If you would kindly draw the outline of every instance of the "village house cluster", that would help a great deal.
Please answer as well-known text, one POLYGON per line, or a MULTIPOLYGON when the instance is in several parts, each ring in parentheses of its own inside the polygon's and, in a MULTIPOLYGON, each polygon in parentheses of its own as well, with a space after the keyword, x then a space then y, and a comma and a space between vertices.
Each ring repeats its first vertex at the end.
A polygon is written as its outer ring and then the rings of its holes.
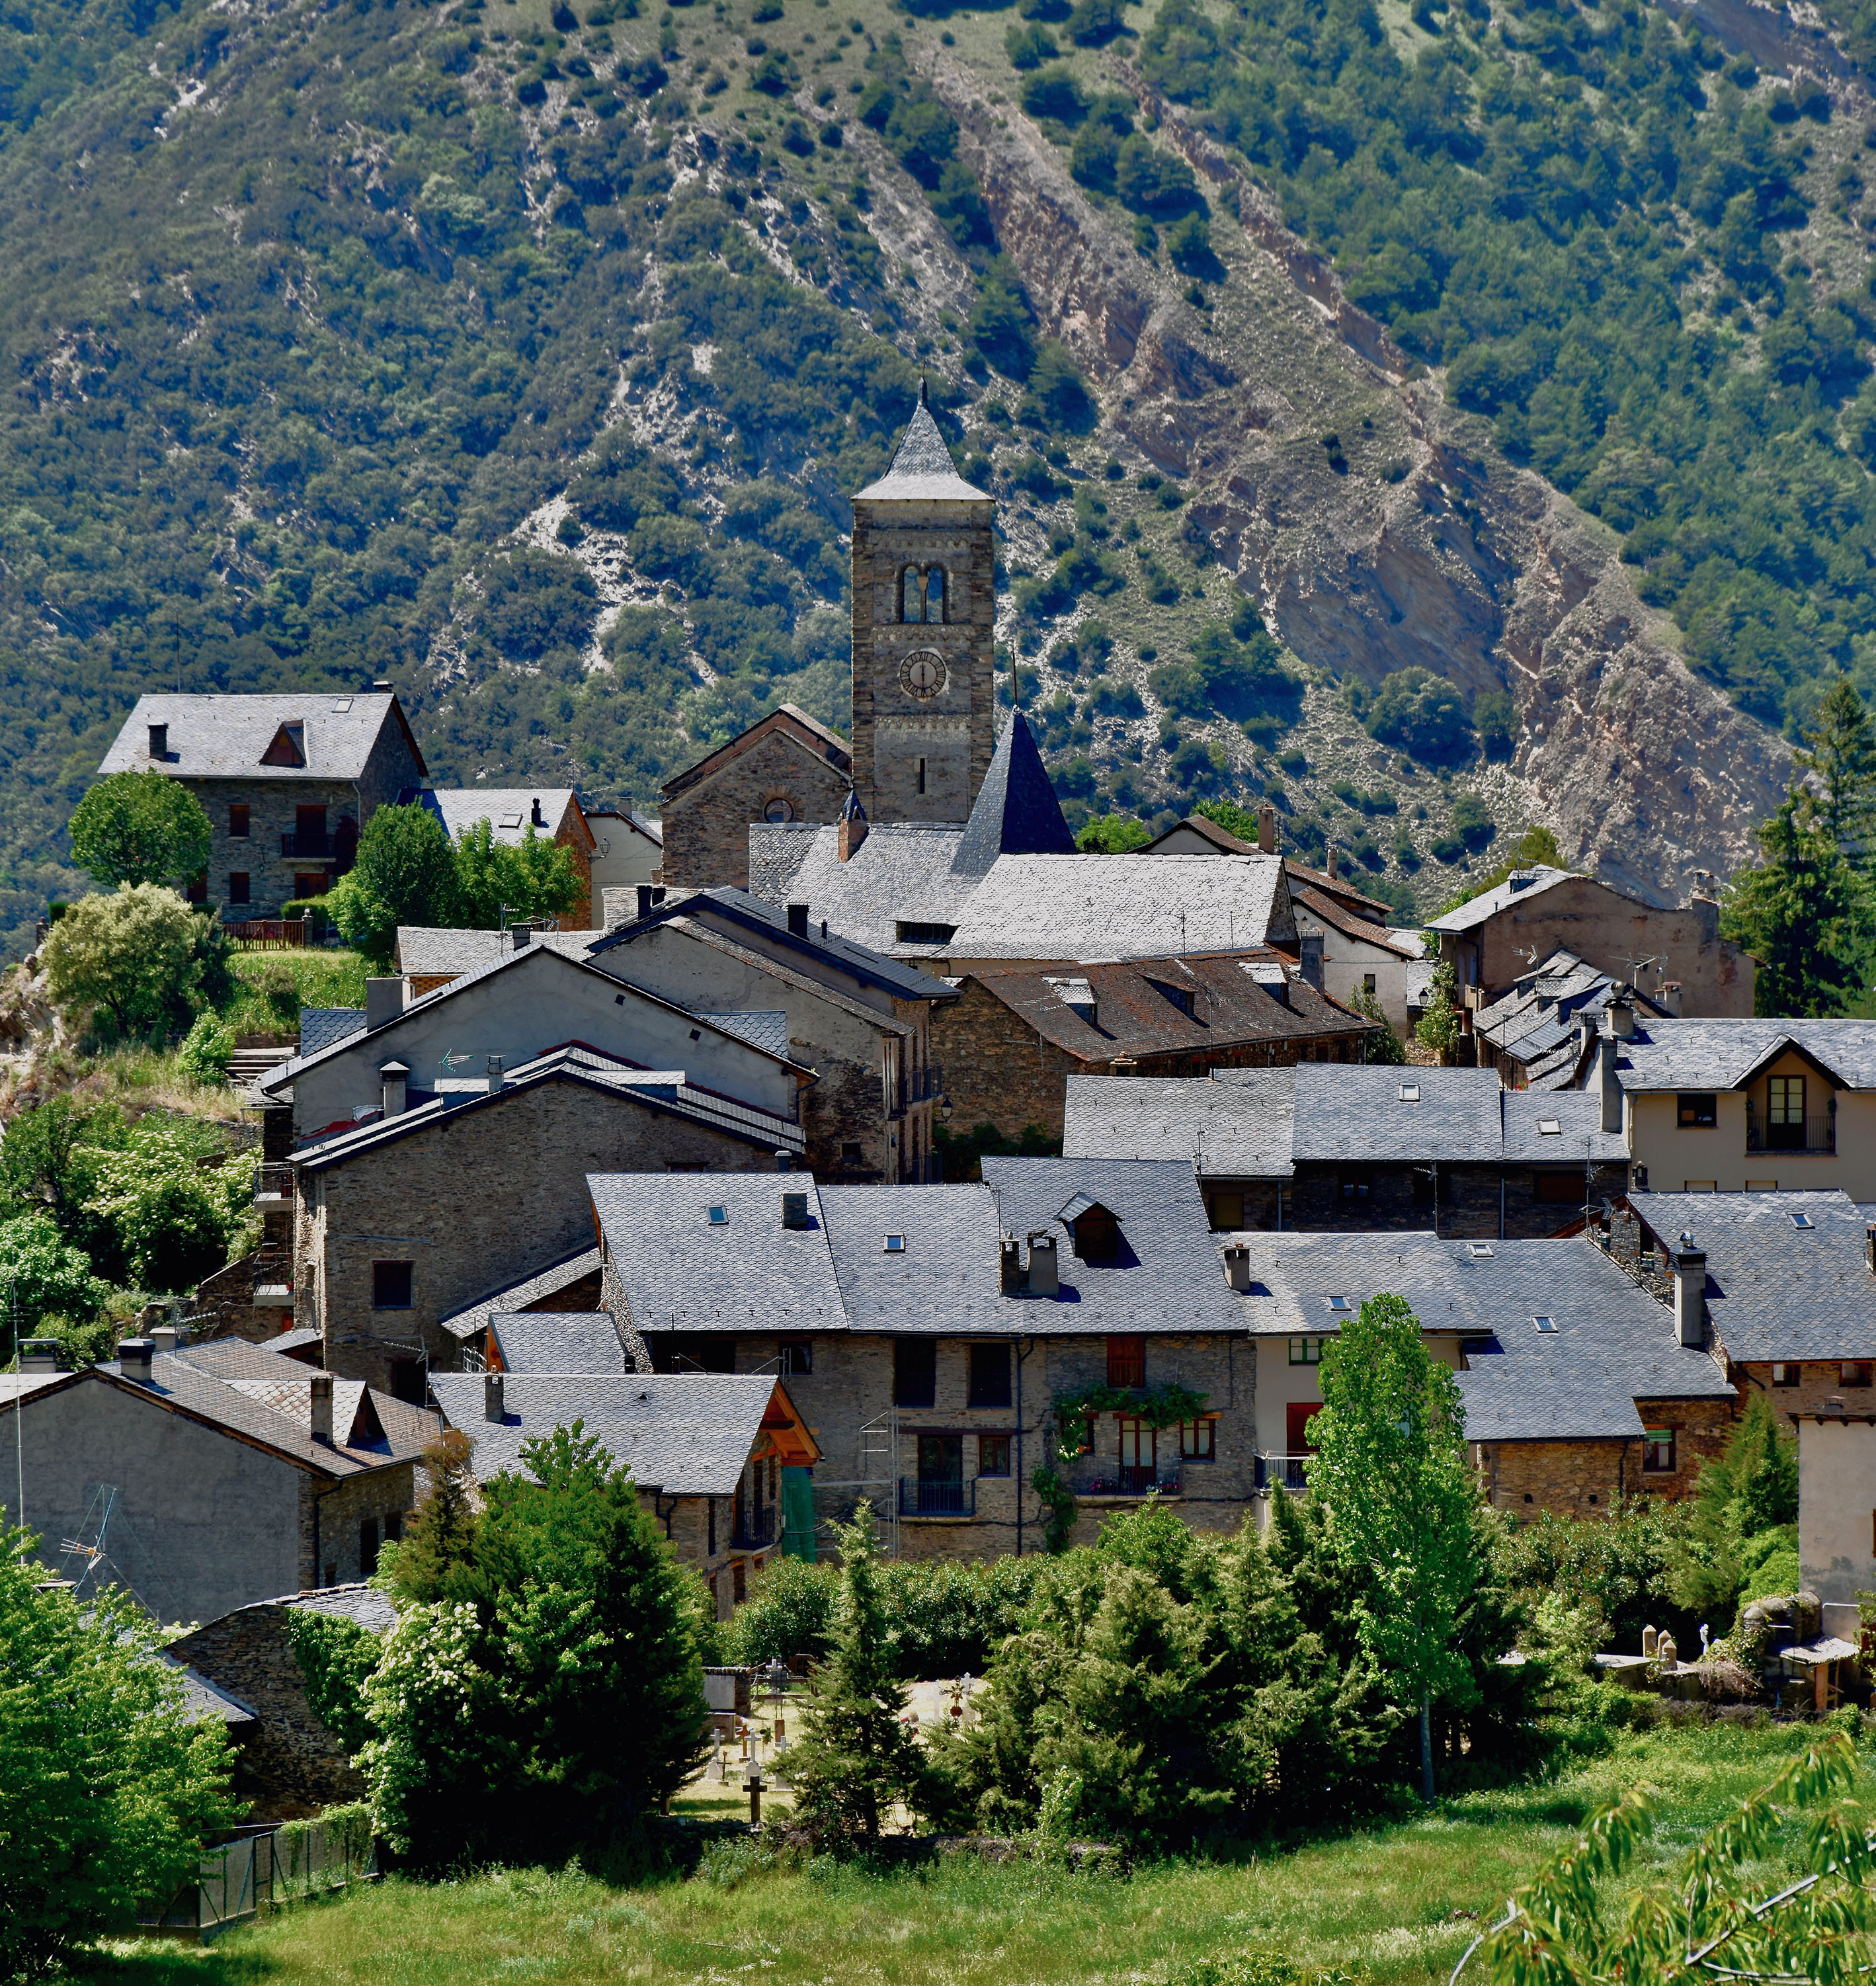
MULTIPOLYGON (((414 1501, 418 1454, 444 1426, 472 1436, 481 1475, 516 1466, 525 1439, 579 1419, 632 1470, 644 1505, 728 1615, 773 1553, 812 1555, 862 1500, 906 1557, 1043 1550, 1067 1492, 1083 1540, 1108 1512, 1155 1495, 1196 1527, 1227 1531, 1302 1486, 1323 1350, 1367 1298, 1401 1294, 1459 1379, 1471 1452, 1494 1504, 1592 1517, 1631 1495, 1683 1496, 1757 1389, 1804 1426, 1806 1573, 1839 1598, 1876 1581, 1876 1022, 1752 1018, 1753 962, 1720 937, 1713 902, 1663 910, 1558 869, 1525 870, 1432 925, 1437 957, 1346 877, 1286 857, 1268 805, 1253 843, 1194 818, 1130 855, 1077 853, 1024 717, 997 721, 992 636, 992 501, 963 481, 921 406, 886 476, 855 499, 852 739, 785 705, 670 783, 661 820, 586 810, 572 791, 435 791, 393 693, 143 698, 104 766, 160 768, 201 796, 217 834, 197 895, 238 926, 328 887, 377 806, 415 797, 451 829, 549 835, 572 850, 581 900, 559 929, 400 931, 395 972, 369 981, 364 1008, 306 1012, 297 1049, 256 1081, 262 1246, 206 1284, 191 1315, 79 1373, 33 1345, 0 1393, 22 1459, 8 1514, 60 1545, 108 1536, 111 1564, 156 1613, 210 1623, 174 1652, 240 1714, 277 1685, 287 1610, 315 1604, 372 1614, 365 1580, 414 1501), (1394 1066, 1370 1059, 1379 1022, 1410 1028, 1444 961, 1462 1000, 1457 1066, 1394 1066), (981 1177, 946 1177, 946 1139, 977 1133, 981 1177)), ((344 1775, 309 1738, 293 1782, 313 1806, 344 1775)))

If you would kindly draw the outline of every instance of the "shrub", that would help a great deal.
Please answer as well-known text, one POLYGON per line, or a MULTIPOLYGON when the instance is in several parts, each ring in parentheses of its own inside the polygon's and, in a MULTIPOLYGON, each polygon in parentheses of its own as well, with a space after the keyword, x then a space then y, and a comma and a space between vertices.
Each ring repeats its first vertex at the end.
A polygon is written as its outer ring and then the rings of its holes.
POLYGON ((1370 735, 1431 764, 1456 763, 1470 756, 1473 735, 1457 692, 1449 682, 1422 668, 1414 667, 1387 675, 1365 713, 1364 722, 1370 735))
POLYGON ((1482 799, 1474 793, 1461 793, 1454 803, 1452 815, 1453 830, 1460 836, 1468 850, 1476 853, 1488 845, 1498 831, 1482 799))
POLYGON ((1086 823, 1077 837, 1077 847, 1084 851, 1123 854, 1144 846, 1153 838, 1145 824, 1129 816, 1117 813, 1095 816, 1086 823))
POLYGON ((1481 692, 1474 701, 1473 722, 1479 734, 1486 758, 1499 761, 1512 756, 1519 732, 1515 705, 1508 694, 1501 690, 1481 692))
POLYGON ((1072 72, 1064 66, 1041 68, 1027 77, 1019 93, 1023 109, 1032 117, 1054 119, 1064 123, 1076 123, 1086 113, 1086 100, 1072 72))
POLYGON ((1026 394, 1018 411, 1018 419, 1031 421, 1053 432, 1086 433, 1094 426, 1098 412, 1066 347, 1054 339, 1044 339, 1037 345, 1026 394))
POLYGON ((1121 201, 1132 210, 1155 220, 1170 220, 1203 205, 1192 169, 1182 157, 1157 146, 1143 135, 1136 133, 1121 140, 1116 160, 1116 187, 1121 201))
POLYGON ((213 1014, 205 1011, 198 1015, 178 1049, 178 1064, 193 1080, 204 1085, 225 1084, 235 1043, 233 1032, 213 1014))
POLYGON ((334 887, 326 899, 328 912, 341 934, 365 955, 368 964, 382 973, 392 964, 398 925, 447 925, 454 922, 457 904, 456 872, 450 840, 438 816, 415 803, 378 808, 360 836, 355 866, 334 887))
POLYGON ((12 1326, 16 1318, 21 1336, 37 1335, 47 1318, 59 1317, 69 1330, 93 1318, 109 1294, 108 1286, 95 1276, 87 1254, 66 1238, 49 1215, 42 1211, 18 1215, 0 1224, 0 1338, 9 1358, 15 1349, 12 1326))
POLYGON ((1020 72, 1028 72, 1057 57, 1060 52, 1054 39, 1044 27, 1033 25, 1027 27, 1011 26, 1006 33, 1006 52, 1012 66, 1020 72))
POLYGON ((161 1632, 123 1589, 107 1585, 88 1595, 82 1608, 66 1591, 45 1584, 45 1567, 26 1555, 37 1540, 18 1530, 0 1533, 0 1750, 9 1766, 0 1776, 0 1837, 13 1848, 0 1862, 0 1976, 34 1979, 57 1971, 83 1944, 130 1929, 135 1904, 144 1898, 166 1898, 197 1864, 204 1836, 237 1817, 228 1795, 229 1752, 223 1727, 191 1720, 178 1671, 156 1657, 161 1632))
POLYGON ((143 882, 109 895, 83 897, 52 927, 42 954, 52 996, 59 1005, 107 1014, 119 1037, 129 1040, 181 1027, 206 990, 209 955, 217 946, 210 919, 192 911, 173 890, 143 882))
POLYGON ((184 1120, 175 1125, 145 1120, 123 1148, 101 1155, 89 1209, 109 1230, 134 1279, 145 1289, 173 1294, 191 1288, 226 1262, 229 1241, 248 1208, 246 1170, 235 1161, 217 1168, 202 1166, 202 1133, 184 1120))
POLYGON ((783 1555, 773 1558, 755 1581, 744 1604, 737 1608, 723 1632, 725 1661, 735 1665, 759 1665, 772 1661, 789 1661, 798 1657, 822 1658, 831 1647, 839 1581, 835 1568, 783 1555))
POLYGON ((153 770, 111 774, 93 784, 74 810, 69 826, 73 860, 99 883, 114 885, 180 882, 196 876, 207 867, 212 830, 207 814, 193 793, 165 773, 153 770))

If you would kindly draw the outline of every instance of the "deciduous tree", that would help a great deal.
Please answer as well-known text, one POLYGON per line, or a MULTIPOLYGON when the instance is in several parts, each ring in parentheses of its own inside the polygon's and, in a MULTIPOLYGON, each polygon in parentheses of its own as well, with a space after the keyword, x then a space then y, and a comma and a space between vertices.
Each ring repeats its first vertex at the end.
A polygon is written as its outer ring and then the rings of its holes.
POLYGON ((211 844, 211 823, 193 793, 167 775, 153 770, 112 774, 93 783, 72 813, 69 829, 74 860, 98 882, 116 886, 180 882, 197 875, 207 864, 211 844))
POLYGON ((123 1038, 140 1038, 159 1029, 186 1025, 203 992, 210 920, 193 911, 173 890, 143 881, 109 895, 87 895, 72 905, 50 931, 42 954, 52 995, 61 1006, 105 1012, 123 1038))
POLYGON ((458 917, 458 878, 452 844, 438 816, 419 803, 379 807, 367 823, 360 837, 355 866, 329 892, 324 900, 334 926, 378 971, 387 970, 392 961, 398 924, 438 926, 454 924, 458 917))

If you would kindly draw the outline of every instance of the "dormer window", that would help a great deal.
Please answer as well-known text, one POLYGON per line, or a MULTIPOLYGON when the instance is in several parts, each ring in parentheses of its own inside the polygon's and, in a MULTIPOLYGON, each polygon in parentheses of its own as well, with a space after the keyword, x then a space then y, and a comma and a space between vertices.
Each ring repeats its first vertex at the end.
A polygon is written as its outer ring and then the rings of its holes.
POLYGON ((303 722, 282 722, 261 761, 264 765, 277 767, 304 767, 307 762, 304 746, 304 726, 303 722))
POLYGON ((1084 1261, 1112 1261, 1120 1253, 1121 1233, 1119 1220, 1111 1211, 1084 1193, 1077 1195, 1062 1208, 1057 1217, 1072 1233, 1075 1254, 1084 1261))
POLYGON ((1170 985, 1156 980, 1148 981, 1172 1005, 1188 1018, 1192 1015, 1194 1007, 1193 995, 1190 989, 1170 985))

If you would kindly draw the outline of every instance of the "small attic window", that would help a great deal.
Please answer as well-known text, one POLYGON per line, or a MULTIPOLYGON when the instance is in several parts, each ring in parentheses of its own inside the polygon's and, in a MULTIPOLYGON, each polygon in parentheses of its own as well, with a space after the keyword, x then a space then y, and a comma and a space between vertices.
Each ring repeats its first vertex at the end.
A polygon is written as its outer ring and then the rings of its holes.
POLYGON ((1537 1314, 1533 1320, 1537 1331, 1541 1335, 1552 1335, 1555 1333, 1557 1328, 1553 1317, 1548 1314, 1537 1314))
POLYGON ((1538 1119, 1537 1128, 1539 1135, 1542 1136, 1561 1136, 1560 1120, 1552 1118, 1538 1119))
POLYGON ((498 826, 503 829, 514 829, 521 826, 523 816, 519 810, 500 816, 497 823, 498 826))
POLYGON ((264 765, 281 767, 304 767, 307 762, 304 746, 304 723, 298 721, 282 723, 260 762, 264 765))
POLYGON ((1150 980, 1148 983, 1182 1014, 1189 1018, 1193 1014, 1194 1003, 1193 995, 1190 989, 1170 985, 1157 980, 1150 980))
POLYGON ((1470 1256, 1474 1259, 1491 1258, 1494 1251, 1489 1244, 1480 1242, 1474 1242, 1468 1244, 1470 1256))
POLYGON ((331 706, 331 714, 338 715, 348 714, 352 709, 354 700, 349 697, 337 698, 331 706))
POLYGON ((1420 1100, 1420 1086, 1416 1083, 1401 1083, 1398 1089, 1398 1098, 1400 1102, 1416 1103, 1420 1100))
POLYGON ((883 1253, 899 1253, 906 1251, 906 1239, 903 1234, 889 1234, 884 1237, 883 1253))
POLYGON ((724 1225, 728 1224, 728 1217, 726 1207, 720 1205, 712 1205, 708 1210, 708 1225, 724 1225))
POLYGON ((1794 1228, 1799 1230, 1810 1230, 1816 1225, 1807 1213, 1800 1211, 1794 1213, 1790 1216, 1794 1228))
POLYGON ((1353 1308, 1352 1300, 1346 1295, 1329 1296, 1326 1300, 1328 1308, 1333 1312, 1341 1313, 1350 1313, 1353 1308))

